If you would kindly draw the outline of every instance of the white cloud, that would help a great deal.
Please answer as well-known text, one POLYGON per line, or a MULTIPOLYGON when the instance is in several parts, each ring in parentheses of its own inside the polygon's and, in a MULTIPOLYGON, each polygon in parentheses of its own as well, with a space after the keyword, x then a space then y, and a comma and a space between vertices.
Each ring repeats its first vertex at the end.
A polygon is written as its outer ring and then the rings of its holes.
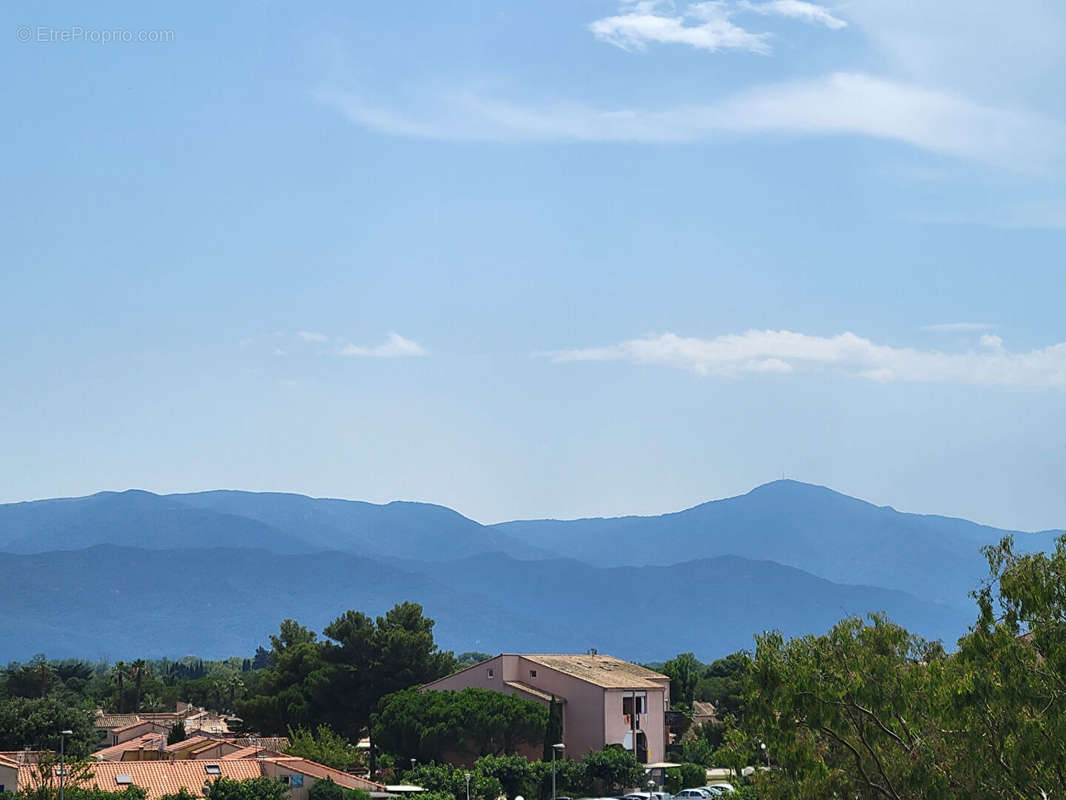
POLYGON ((821 25, 833 30, 838 30, 848 26, 845 21, 833 15, 829 10, 822 6, 802 0, 769 0, 765 2, 750 2, 750 0, 740 0, 737 6, 747 11, 767 16, 778 16, 821 25))
POLYGON ((310 331, 298 331, 297 334, 298 338, 304 342, 313 343, 324 343, 328 341, 328 337, 324 334, 310 331))
POLYGON ((990 324, 977 322, 954 322, 950 323, 941 323, 924 326, 923 330, 934 332, 971 332, 987 330, 995 326, 990 324))
POLYGON ((762 54, 769 53, 768 34, 749 32, 730 21, 731 9, 723 2, 701 2, 688 5, 681 13, 664 14, 657 11, 665 4, 651 0, 634 4, 624 4, 620 14, 593 21, 588 28, 597 38, 626 50, 644 50, 648 43, 672 44, 685 44, 697 49, 713 52, 730 49, 762 54))
POLYGON ((388 358, 425 356, 427 352, 421 345, 396 333, 391 333, 385 342, 376 346, 368 347, 357 346, 350 343, 342 347, 337 351, 339 355, 353 357, 367 357, 388 358))
POLYGON ((539 106, 499 101, 468 91, 430 98, 419 118, 374 106, 357 93, 325 89, 317 97, 361 126, 393 135, 462 140, 626 142, 695 142, 736 135, 856 135, 901 142, 926 151, 1032 172, 1060 171, 1066 158, 1066 125, 1006 109, 980 105, 961 96, 862 74, 839 72, 818 79, 771 84, 730 95, 711 104, 676 107, 659 110, 633 108, 597 109, 575 104, 539 106))
POLYGON ((1003 340, 1000 336, 992 334, 983 334, 980 338, 979 342, 982 347, 998 350, 1003 348, 1003 340))
POLYGON ((732 376, 756 372, 797 373, 831 370, 877 382, 918 382, 1043 387, 1066 387, 1066 342, 1027 352, 1008 353, 997 336, 994 348, 982 339, 985 350, 952 353, 878 344, 849 332, 830 337, 813 336, 789 331, 753 330, 738 334, 724 335, 712 339, 684 338, 671 333, 630 340, 604 347, 574 349, 545 354, 556 362, 621 361, 678 368, 706 375, 732 376))

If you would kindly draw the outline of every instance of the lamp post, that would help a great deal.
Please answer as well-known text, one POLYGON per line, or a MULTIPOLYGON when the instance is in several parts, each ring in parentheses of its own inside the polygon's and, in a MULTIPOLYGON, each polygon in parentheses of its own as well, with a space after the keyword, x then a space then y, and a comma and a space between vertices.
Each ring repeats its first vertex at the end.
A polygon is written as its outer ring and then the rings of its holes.
POLYGON ((73 730, 64 730, 59 733, 61 738, 60 745, 60 800, 64 800, 65 784, 65 740, 66 736, 73 736, 73 730))
POLYGON ((760 748, 766 760, 767 767, 769 768, 770 764, 770 761, 767 748, 765 742, 760 742, 760 748))
POLYGON ((561 754, 565 747, 565 743, 557 743, 552 745, 552 800, 556 800, 556 753, 559 752, 561 754))
POLYGON ((464 773, 466 784, 466 800, 470 800, 470 781, 472 776, 471 772, 468 771, 464 773))

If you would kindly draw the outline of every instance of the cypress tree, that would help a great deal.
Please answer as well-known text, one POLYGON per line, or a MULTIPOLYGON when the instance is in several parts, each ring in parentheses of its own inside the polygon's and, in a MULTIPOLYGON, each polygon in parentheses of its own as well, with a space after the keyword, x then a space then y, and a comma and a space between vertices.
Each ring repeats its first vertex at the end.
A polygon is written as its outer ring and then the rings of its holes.
POLYGON ((562 707, 553 694, 549 706, 549 712, 545 730, 542 759, 547 762, 551 761, 552 757, 553 745, 562 742, 563 732, 562 707))

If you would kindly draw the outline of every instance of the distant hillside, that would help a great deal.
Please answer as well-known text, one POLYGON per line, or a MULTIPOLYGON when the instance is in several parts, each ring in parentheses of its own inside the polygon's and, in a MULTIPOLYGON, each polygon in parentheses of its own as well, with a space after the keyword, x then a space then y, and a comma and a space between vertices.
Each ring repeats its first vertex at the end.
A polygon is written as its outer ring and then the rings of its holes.
POLYGON ((930 638, 945 637, 949 643, 964 631, 971 616, 884 589, 837 585, 795 569, 768 562, 730 558, 710 559, 665 567, 604 569, 566 560, 523 562, 500 555, 486 555, 449 563, 408 562, 401 566, 337 552, 287 555, 249 549, 195 549, 163 551, 101 546, 84 550, 0 558, 0 583, 4 588, 4 614, 0 616, 0 663, 42 652, 54 657, 122 658, 195 654, 207 657, 251 654, 288 617, 318 629, 348 607, 380 614, 402 600, 420 601, 437 621, 437 639, 446 649, 491 651, 582 651, 591 646, 636 660, 663 659, 689 649, 707 660, 752 645, 754 632, 777 627, 790 635, 823 631, 844 615, 880 610, 930 638))
POLYGON ((428 504, 396 502, 382 505, 353 501, 311 498, 293 494, 220 491, 164 496, 133 490, 124 492, 102 492, 88 497, 56 499, 0 505, 0 552, 31 553, 76 549, 102 544, 158 549, 216 547, 261 548, 283 553, 335 550, 364 555, 418 557, 436 560, 459 558, 478 553, 500 551, 519 558, 544 557, 550 553, 492 528, 486 527, 447 508, 428 504))
MULTIPOLYGON (((710 502, 680 512, 658 516, 585 519, 566 521, 542 520, 501 523, 496 528, 531 543, 596 565, 661 565, 698 558, 734 555, 788 564, 836 582, 897 588, 934 602, 968 608, 968 593, 988 572, 979 548, 1012 533, 958 519, 902 513, 846 496, 826 488, 792 481, 775 481, 741 496, 710 502)), ((1055 531, 1036 534, 1017 534, 1023 548, 1038 549, 1051 545, 1055 531)))

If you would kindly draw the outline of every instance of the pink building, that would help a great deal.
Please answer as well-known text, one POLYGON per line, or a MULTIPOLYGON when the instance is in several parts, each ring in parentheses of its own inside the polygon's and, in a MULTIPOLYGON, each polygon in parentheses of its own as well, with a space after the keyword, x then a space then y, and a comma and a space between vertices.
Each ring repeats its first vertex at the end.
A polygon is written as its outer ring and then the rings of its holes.
POLYGON ((639 761, 646 763, 662 762, 665 758, 666 736, 665 713, 669 708, 669 680, 667 676, 608 655, 592 653, 584 655, 558 654, 503 654, 426 685, 423 690, 460 690, 471 687, 501 691, 548 705, 553 695, 562 706, 565 754, 574 759, 610 744, 618 744, 635 753, 639 761))

